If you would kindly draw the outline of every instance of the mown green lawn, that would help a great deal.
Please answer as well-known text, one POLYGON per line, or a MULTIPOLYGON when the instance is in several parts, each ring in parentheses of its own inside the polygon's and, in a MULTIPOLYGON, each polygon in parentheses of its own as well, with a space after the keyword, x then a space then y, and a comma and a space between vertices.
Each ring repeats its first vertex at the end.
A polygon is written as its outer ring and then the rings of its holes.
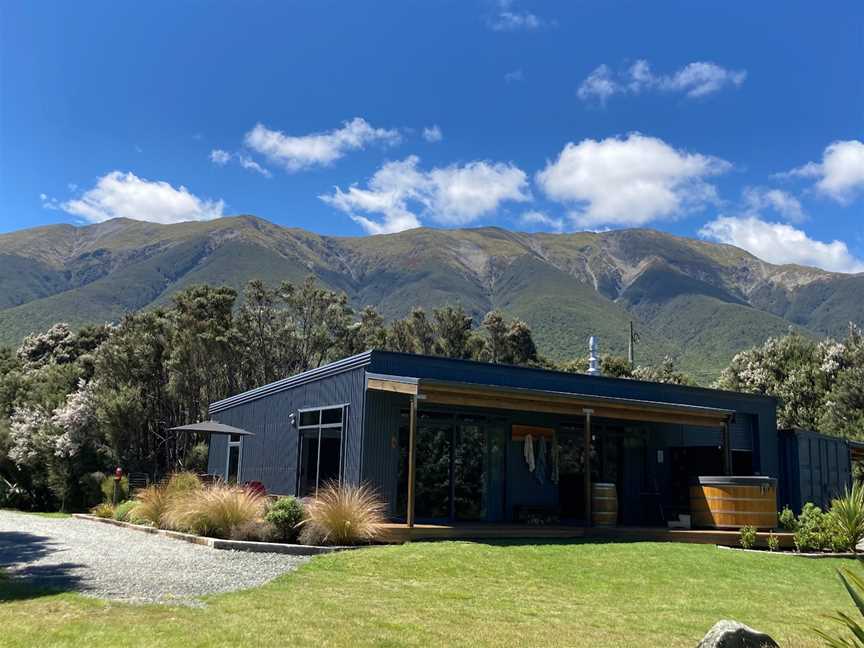
POLYGON ((724 617, 739 620, 773 635, 784 646, 818 646, 810 627, 831 627, 821 616, 840 608, 857 615, 833 571, 849 561, 807 559, 721 550, 711 546, 651 543, 554 543, 535 545, 440 542, 374 548, 315 558, 306 566, 259 589, 210 597, 205 608, 127 605, 97 601, 72 593, 46 594, 0 578, 0 643, 4 646, 175 646, 185 648, 206 646, 684 646, 692 648, 714 622, 724 617))

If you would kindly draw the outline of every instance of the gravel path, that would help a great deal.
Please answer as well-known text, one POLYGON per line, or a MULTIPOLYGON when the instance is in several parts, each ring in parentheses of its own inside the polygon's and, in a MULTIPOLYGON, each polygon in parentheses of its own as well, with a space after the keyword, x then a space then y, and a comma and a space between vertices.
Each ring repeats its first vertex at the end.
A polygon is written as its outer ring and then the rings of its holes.
POLYGON ((130 602, 151 602, 194 605, 203 605, 198 596, 214 593, 232 591, 261 585, 307 561, 305 557, 266 553, 253 553, 218 550, 118 527, 70 518, 55 519, 0 510, 0 567, 10 576, 30 579, 42 585, 77 591, 88 596, 130 602))

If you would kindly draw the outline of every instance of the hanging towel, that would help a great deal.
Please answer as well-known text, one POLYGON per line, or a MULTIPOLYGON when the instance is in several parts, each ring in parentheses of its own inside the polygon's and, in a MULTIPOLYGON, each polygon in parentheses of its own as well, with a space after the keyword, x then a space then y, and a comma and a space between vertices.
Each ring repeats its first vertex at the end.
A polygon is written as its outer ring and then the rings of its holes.
POLYGON ((535 471, 535 462, 533 444, 533 438, 531 434, 527 434, 524 443, 524 457, 530 473, 535 471))
POLYGON ((537 482, 542 485, 545 481, 546 477, 546 466, 547 444, 545 436, 541 436, 538 445, 538 451, 536 459, 536 469, 534 474, 537 482))

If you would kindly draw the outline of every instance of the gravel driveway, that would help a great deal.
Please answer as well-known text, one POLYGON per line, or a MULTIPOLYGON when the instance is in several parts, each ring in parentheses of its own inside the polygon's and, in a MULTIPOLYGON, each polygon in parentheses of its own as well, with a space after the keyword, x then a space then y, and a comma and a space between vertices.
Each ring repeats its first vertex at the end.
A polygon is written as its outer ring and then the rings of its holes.
POLYGON ((103 524, 70 518, 56 519, 0 510, 0 566, 9 576, 29 579, 43 585, 76 591, 93 597, 131 602, 151 602, 196 605, 202 604, 198 597, 207 594, 237 590, 261 585, 307 561, 305 557, 266 553, 254 553, 219 550, 103 524))

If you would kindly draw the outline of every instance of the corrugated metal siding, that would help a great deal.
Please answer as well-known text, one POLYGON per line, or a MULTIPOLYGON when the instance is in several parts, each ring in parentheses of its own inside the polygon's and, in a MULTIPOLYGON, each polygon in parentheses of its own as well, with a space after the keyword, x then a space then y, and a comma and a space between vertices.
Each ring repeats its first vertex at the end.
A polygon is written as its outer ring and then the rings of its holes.
POLYGON ((225 435, 217 434, 211 436, 208 454, 208 467, 207 472, 211 474, 224 476, 226 464, 226 457, 228 437, 225 435))
POLYGON ((401 512, 396 511, 399 461, 398 436, 400 421, 400 411, 409 407, 409 397, 404 395, 380 392, 368 392, 366 400, 366 414, 362 469, 362 479, 376 487, 388 504, 390 516, 405 515, 401 512))
MULTIPOLYGON (((358 368, 273 393, 226 408, 213 414, 215 420, 253 432, 254 436, 244 438, 241 472, 241 480, 260 480, 270 492, 282 494, 296 494, 298 448, 298 429, 290 424, 289 414, 303 408, 324 407, 349 403, 347 425, 343 432, 345 452, 343 477, 349 482, 358 482, 361 473, 363 416, 365 389, 365 370, 358 368)), ((223 441, 211 451, 210 464, 216 474, 224 473, 227 442, 223 441)))

